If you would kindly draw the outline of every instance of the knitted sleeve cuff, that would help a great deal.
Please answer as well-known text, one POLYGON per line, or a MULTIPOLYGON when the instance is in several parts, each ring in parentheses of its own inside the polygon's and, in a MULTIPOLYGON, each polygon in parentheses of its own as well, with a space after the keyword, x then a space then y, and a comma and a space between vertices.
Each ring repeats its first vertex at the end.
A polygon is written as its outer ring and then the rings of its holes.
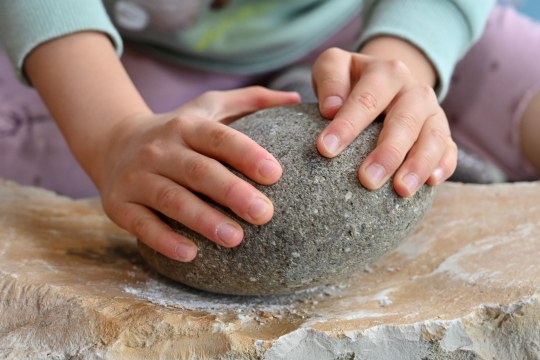
POLYGON ((443 99, 447 92, 454 68, 457 63, 475 41, 480 37, 494 2, 493 0, 464 0, 460 1, 440 0, 416 0, 412 1, 402 0, 381 0, 373 1, 371 6, 367 9, 365 30, 357 45, 359 49, 365 42, 374 37, 382 35, 389 35, 398 37, 410 42, 420 49, 432 63, 436 70, 438 77, 436 90, 439 100, 443 99))
POLYGON ((122 39, 112 24, 101 1, 95 0, 41 0, 37 1, 27 0, 17 0, 15 1, 0 1, 0 40, 18 74, 19 78, 28 84, 28 80, 24 73, 24 62, 29 53, 39 45, 47 41, 69 34, 82 31, 96 31, 105 33, 111 40, 119 56, 122 52, 122 39))

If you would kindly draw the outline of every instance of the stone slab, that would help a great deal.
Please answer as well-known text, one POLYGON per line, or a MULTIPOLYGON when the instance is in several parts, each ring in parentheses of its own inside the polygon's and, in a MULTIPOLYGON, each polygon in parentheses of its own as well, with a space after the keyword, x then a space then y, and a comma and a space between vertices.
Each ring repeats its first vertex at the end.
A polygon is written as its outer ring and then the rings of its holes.
POLYGON ((37 189, 0 181, 0 358, 13 359, 396 359, 540 359, 540 183, 485 185, 446 184, 438 188, 433 206, 417 229, 395 250, 343 283, 289 296, 273 297, 240 297, 212 295, 177 285, 150 271, 138 255, 135 239, 115 226, 105 217, 96 200, 74 200, 37 189))

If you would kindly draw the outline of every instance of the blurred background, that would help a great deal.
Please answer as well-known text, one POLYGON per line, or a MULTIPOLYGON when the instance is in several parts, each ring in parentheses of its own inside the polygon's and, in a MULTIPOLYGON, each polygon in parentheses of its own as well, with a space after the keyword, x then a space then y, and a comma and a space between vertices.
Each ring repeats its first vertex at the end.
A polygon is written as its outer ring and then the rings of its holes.
POLYGON ((521 11, 529 16, 538 20, 540 20, 540 0, 515 0, 514 3, 517 8, 521 11))

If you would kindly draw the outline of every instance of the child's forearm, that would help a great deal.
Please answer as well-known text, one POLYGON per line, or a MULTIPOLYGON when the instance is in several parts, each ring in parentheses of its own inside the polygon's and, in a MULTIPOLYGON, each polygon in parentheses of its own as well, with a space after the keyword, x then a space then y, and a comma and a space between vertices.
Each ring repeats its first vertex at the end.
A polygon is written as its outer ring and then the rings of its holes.
POLYGON ((114 141, 114 129, 122 120, 137 114, 148 114, 150 111, 129 78, 116 55, 112 44, 105 34, 94 32, 80 32, 44 43, 31 52, 26 60, 24 69, 30 80, 40 94, 64 135, 76 157, 95 182, 99 182, 100 172, 100 159, 104 158, 108 142, 114 141))
POLYGON ((379 58, 390 60, 394 59, 402 61, 408 68, 419 82, 435 86, 437 79, 437 75, 435 69, 430 61, 420 49, 408 42, 399 38, 390 36, 379 36, 368 41, 360 50, 361 53, 379 58))

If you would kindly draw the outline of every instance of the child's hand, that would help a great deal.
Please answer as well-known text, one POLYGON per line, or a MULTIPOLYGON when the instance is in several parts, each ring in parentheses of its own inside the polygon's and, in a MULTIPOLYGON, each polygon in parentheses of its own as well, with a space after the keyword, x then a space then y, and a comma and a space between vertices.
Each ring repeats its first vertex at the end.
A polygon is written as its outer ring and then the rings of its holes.
POLYGON ((387 40, 383 47, 371 46, 366 53, 385 54, 401 59, 399 50, 410 51, 409 47, 418 53, 404 55, 406 61, 387 60, 384 56, 373 56, 347 52, 336 48, 327 50, 318 59, 313 68, 313 79, 322 115, 333 120, 323 131, 317 141, 317 146, 321 154, 328 157, 337 156, 366 127, 381 113, 385 113, 384 126, 379 138, 377 146, 361 165, 358 174, 361 183, 369 189, 379 188, 395 172, 394 187, 400 196, 411 196, 425 183, 436 185, 447 179, 455 169, 457 154, 456 146, 451 138, 447 119, 438 102, 430 83, 434 81, 434 71, 422 54, 419 61, 418 50, 398 39, 387 40), (393 52, 382 52, 387 45, 393 46, 396 41, 399 47, 393 52), (414 69, 405 64, 422 64, 425 68, 414 69))
POLYGON ((181 261, 191 261, 196 255, 196 246, 189 240, 173 231, 159 219, 153 210, 158 211, 222 246, 233 247, 242 242, 243 232, 241 226, 200 199, 195 193, 203 194, 220 204, 229 208, 240 217, 253 224, 263 224, 269 221, 273 214, 273 206, 270 200, 251 185, 231 173, 221 162, 228 164, 258 183, 271 185, 281 177, 282 169, 273 156, 248 137, 224 124, 246 114, 260 109, 299 102, 299 94, 274 91, 258 87, 253 87, 226 92, 208 92, 172 113, 158 116, 130 118, 115 125, 114 132, 115 140, 107 151, 107 159, 100 173, 104 174, 96 181, 101 193, 103 206, 109 217, 120 226, 131 232, 147 245, 166 256, 181 261))
POLYGON ((275 183, 281 176, 281 168, 273 156, 246 136, 223 124, 253 111, 274 106, 298 103, 300 99, 297 93, 279 92, 257 87, 225 92, 209 92, 170 114, 153 115, 126 73, 116 54, 109 38, 101 32, 82 31, 43 43, 31 52, 26 61, 25 70, 47 105, 76 157, 100 190, 104 209, 112 220, 155 250, 168 257, 182 261, 191 261, 196 255, 197 249, 192 242, 173 231, 159 219, 154 210, 174 219, 216 243, 226 246, 237 246, 243 238, 243 231, 239 225, 200 199, 195 193, 200 193, 229 208, 240 217, 253 224, 264 224, 273 216, 273 206, 269 200, 252 186, 232 174, 222 163, 227 163, 256 182, 267 184, 275 183))

